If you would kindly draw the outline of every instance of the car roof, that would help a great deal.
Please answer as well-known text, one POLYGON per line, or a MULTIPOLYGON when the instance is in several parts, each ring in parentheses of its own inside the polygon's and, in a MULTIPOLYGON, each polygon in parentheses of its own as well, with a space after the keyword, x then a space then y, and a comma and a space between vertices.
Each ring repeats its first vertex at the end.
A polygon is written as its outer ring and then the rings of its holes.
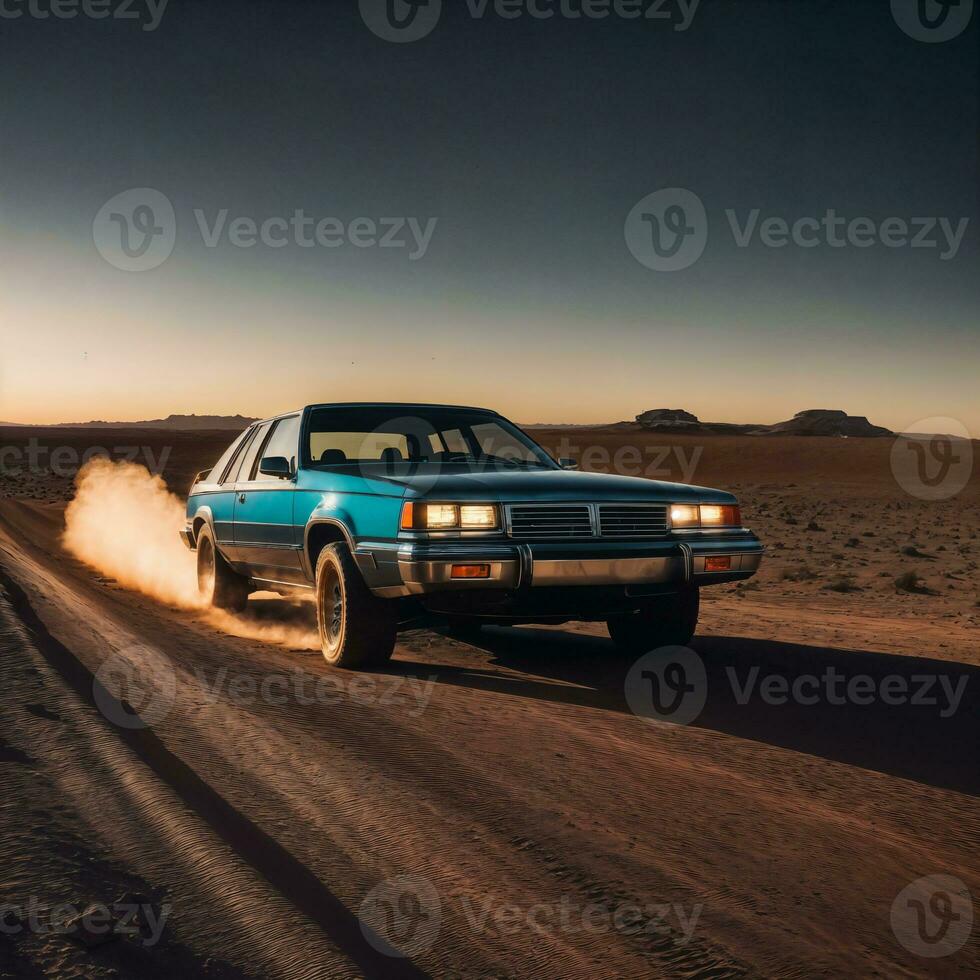
POLYGON ((494 410, 480 407, 435 403, 389 402, 340 402, 338 403, 315 403, 296 410, 281 413, 275 416, 259 420, 254 425, 301 414, 308 409, 333 408, 385 408, 410 410, 415 409, 445 409, 486 414, 500 417, 499 413, 494 410))

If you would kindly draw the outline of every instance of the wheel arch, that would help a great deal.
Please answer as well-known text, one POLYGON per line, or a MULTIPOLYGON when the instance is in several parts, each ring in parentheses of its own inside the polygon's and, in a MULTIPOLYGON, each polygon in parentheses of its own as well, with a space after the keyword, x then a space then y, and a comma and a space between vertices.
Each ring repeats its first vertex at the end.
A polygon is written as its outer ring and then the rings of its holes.
POLYGON ((355 544, 353 536, 347 525, 338 518, 330 517, 313 518, 306 526, 304 542, 304 555, 308 565, 310 581, 315 581, 315 574, 318 557, 323 548, 333 543, 342 542, 347 544, 353 556, 355 549, 355 544))
POLYGON ((193 532, 195 545, 199 537, 202 529, 206 524, 216 539, 213 523, 213 516, 210 508, 206 506, 202 506, 196 511, 191 519, 191 527, 193 532))

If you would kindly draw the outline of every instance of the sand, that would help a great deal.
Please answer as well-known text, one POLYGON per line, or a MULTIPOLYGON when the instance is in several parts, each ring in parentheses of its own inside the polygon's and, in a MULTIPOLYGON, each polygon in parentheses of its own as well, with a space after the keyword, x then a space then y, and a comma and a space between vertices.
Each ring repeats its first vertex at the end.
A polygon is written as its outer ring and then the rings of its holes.
MULTIPOLYGON (((363 676, 334 671, 315 653, 228 632, 202 611, 160 603, 97 573, 62 550, 63 495, 44 473, 11 485, 0 505, 0 615, 3 664, 4 902, 107 902, 133 890, 170 909, 161 941, 149 947, 130 937, 91 950, 59 934, 0 939, 0 968, 16 975, 167 975, 167 969, 213 976, 518 975, 613 977, 678 976, 973 976, 980 967, 979 931, 947 957, 927 960, 902 944, 891 925, 891 908, 905 888, 924 875, 951 874, 980 895, 979 671, 976 651, 978 483, 946 504, 917 501, 894 483, 885 440, 683 439, 575 430, 564 435, 580 446, 675 445, 674 478, 702 446, 692 481, 738 492, 749 524, 771 548, 762 572, 750 584, 705 590, 701 629, 692 647, 706 662, 708 696, 702 714, 689 726, 653 725, 630 712, 623 690, 633 661, 617 655, 599 625, 487 630, 471 644, 421 629, 402 635, 390 668, 363 676), (772 704, 755 694, 740 704, 730 678, 776 675, 792 681, 830 671, 880 684, 929 676, 963 692, 952 714, 938 704, 772 704), (92 679, 119 662, 131 666, 149 699, 151 728, 122 729, 92 679), (382 929, 407 889, 418 927, 397 935, 411 957, 391 960, 362 920, 382 929), (911 569, 923 576, 921 592, 898 591, 894 578, 911 569)), ((195 435, 177 440, 164 476, 178 494, 219 453, 228 437, 195 435)), ((249 619, 302 631, 312 626, 310 607, 253 597, 249 619)), ((172 436, 140 436, 157 451, 172 436)), ((106 437, 75 432, 80 448, 106 437)))

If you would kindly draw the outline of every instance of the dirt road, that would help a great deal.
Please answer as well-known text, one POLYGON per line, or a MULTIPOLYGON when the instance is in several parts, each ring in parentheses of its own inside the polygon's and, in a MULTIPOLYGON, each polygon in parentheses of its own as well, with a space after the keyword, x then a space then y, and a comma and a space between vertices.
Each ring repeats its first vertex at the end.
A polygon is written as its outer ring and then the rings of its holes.
MULTIPOLYGON (((153 947, 121 941, 88 951, 56 934, 4 936, 0 964, 14 974, 56 968, 63 976, 173 975, 174 969, 213 976, 548 975, 568 977, 902 975, 975 976, 980 968, 980 924, 957 950, 939 959, 919 956, 893 930, 893 902, 923 875, 953 875, 980 896, 980 669, 959 662, 893 655, 885 628, 878 648, 833 646, 778 629, 779 607, 756 606, 756 617, 707 604, 703 634, 693 645, 707 663, 707 703, 688 726, 653 724, 630 711, 623 689, 630 667, 598 628, 489 629, 472 645, 420 630, 405 635, 384 673, 352 674, 330 670, 318 655, 227 635, 199 614, 177 611, 117 587, 61 552, 61 508, 0 502, 0 643, 2 659, 4 903, 111 900, 118 891, 141 889, 170 909, 162 939, 153 947), (828 671, 916 688, 922 675, 960 699, 916 704, 837 704, 823 693, 811 704, 766 702, 752 678, 822 676, 828 671), (108 681, 127 669, 142 692, 140 727, 108 681), (388 941, 411 955, 393 959, 388 941)), ((312 609, 258 598, 250 615, 310 626, 312 609)))

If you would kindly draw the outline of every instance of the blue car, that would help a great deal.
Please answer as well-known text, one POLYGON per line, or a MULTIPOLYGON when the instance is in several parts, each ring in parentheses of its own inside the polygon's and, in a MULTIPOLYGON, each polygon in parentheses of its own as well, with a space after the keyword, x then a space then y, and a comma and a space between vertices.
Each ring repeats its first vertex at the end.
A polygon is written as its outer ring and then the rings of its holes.
POLYGON ((253 424, 235 440, 211 470, 198 475, 189 495, 183 541, 197 553, 198 586, 207 601, 224 609, 242 610, 251 590, 303 593, 315 599, 320 639, 326 661, 344 667, 376 666, 390 658, 399 626, 440 623, 463 635, 485 623, 559 623, 571 620, 605 621, 614 643, 633 652, 688 642, 696 630, 701 586, 749 578, 758 570, 764 546, 742 524, 737 498, 723 491, 614 475, 578 472, 571 460, 556 461, 514 424, 489 409, 425 404, 344 403, 316 405, 253 424))

